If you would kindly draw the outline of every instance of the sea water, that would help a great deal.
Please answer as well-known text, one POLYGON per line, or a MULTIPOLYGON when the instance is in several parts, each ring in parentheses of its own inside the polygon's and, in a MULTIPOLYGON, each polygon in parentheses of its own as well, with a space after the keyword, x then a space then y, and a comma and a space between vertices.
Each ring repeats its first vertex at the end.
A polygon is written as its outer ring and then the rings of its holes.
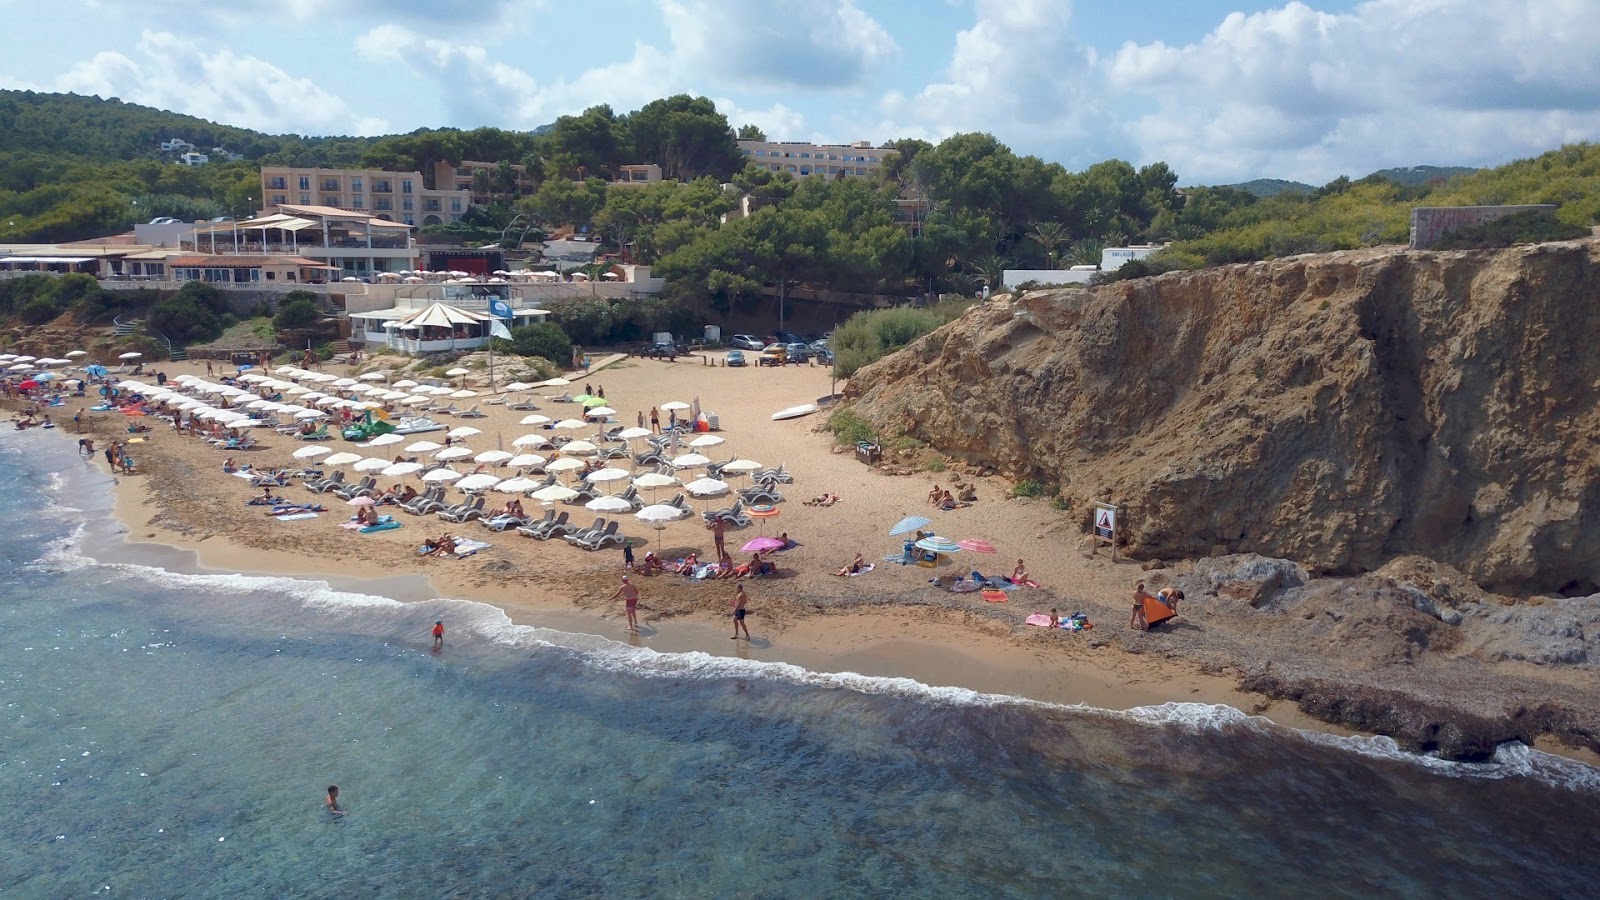
POLYGON ((1054 706, 951 689, 702 654, 660 654, 591 636, 513 625, 496 608, 445 599, 409 603, 316 581, 184 571, 166 554, 126 544, 109 518, 108 482, 55 435, 5 434, 0 447, 0 895, 22 897, 608 896, 612 897, 1461 896, 1593 896, 1600 864, 1600 777, 1589 767, 1515 747, 1478 766, 1407 756, 1382 739, 1346 739, 1295 732, 1223 707, 1176 705, 1122 712, 1054 706), (439 615, 451 623, 446 651, 431 654, 425 631, 439 615), (327 785, 338 783, 348 816, 331 818, 321 805, 327 785))

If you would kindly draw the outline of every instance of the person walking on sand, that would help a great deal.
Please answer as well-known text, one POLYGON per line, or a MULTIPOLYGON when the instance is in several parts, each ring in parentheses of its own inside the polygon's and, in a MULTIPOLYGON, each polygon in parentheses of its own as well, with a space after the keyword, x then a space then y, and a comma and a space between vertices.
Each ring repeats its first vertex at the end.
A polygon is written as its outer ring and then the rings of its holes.
POLYGON ((339 789, 337 785, 330 785, 327 789, 327 795, 325 799, 325 807, 329 813, 334 818, 339 818, 344 816, 346 812, 339 804, 338 797, 339 793, 339 789))
POLYGON ((656 407, 652 406, 649 415, 650 425, 653 432, 658 434, 661 432, 659 412, 656 407))
POLYGON ((744 636, 747 641, 751 639, 745 620, 746 619, 748 598, 743 581, 736 585, 736 592, 732 602, 733 634, 731 638, 737 640, 741 629, 744 631, 744 636))
POLYGON ((618 589, 606 602, 612 602, 620 597, 624 600, 630 633, 638 633, 637 614, 639 595, 637 587, 632 584, 628 575, 623 575, 621 585, 618 589))
POLYGON ((637 426, 642 429, 645 425, 645 418, 643 410, 637 410, 637 426))
POLYGON ((716 555, 720 558, 727 555, 725 548, 725 537, 727 529, 727 521, 720 516, 707 525, 713 535, 716 555))
POLYGON ((432 629, 432 649, 436 652, 442 650, 444 635, 444 628, 442 619, 437 621, 432 629))

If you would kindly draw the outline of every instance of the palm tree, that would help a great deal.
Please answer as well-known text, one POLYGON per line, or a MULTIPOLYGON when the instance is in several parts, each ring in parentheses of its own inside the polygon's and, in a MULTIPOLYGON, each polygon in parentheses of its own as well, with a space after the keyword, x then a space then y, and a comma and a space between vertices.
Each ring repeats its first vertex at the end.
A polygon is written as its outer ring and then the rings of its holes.
POLYGON ((1099 265, 1105 244, 1093 239, 1084 239, 1073 243, 1069 249, 1067 257, 1072 265, 1099 265))
POLYGON ((1046 253, 1047 259, 1047 267, 1054 270, 1057 266, 1056 250, 1069 239, 1065 228, 1061 223, 1053 221, 1035 223, 1029 237, 1042 247, 1046 253))
POLYGON ((984 278, 992 293, 998 293, 1003 290, 1004 278, 1004 272, 1011 263, 995 255, 990 255, 973 261, 972 265, 984 278))

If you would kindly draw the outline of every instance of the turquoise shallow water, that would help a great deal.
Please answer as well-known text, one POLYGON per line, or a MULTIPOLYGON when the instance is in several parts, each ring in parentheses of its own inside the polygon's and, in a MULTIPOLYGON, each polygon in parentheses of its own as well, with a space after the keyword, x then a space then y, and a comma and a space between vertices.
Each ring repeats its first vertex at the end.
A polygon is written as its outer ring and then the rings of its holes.
POLYGON ((1207 896, 1586 896, 1600 872, 1600 781, 1592 769, 1515 748, 1490 765, 1465 766, 1407 757, 1383 743, 1301 735, 1218 707, 1174 706, 1123 713, 1067 709, 893 680, 834 675, 701 654, 659 654, 584 635, 513 626, 492 607, 444 599, 415 605, 302 580, 175 572, 115 549, 103 480, 72 457, 69 444, 30 434, 0 437, 0 627, 0 892, 7 896, 297 896, 920 897, 1126 895, 1207 896), (443 655, 427 653, 423 631, 437 614, 451 619, 451 643, 443 655), (333 822, 319 808, 326 784, 339 783, 350 815, 333 822))

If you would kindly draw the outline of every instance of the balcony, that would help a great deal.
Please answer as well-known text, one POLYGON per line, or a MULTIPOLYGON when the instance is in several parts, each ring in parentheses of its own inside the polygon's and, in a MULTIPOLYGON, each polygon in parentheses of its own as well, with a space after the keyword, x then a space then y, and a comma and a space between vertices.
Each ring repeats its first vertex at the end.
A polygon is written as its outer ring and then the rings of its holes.
POLYGON ((392 200, 388 198, 376 198, 374 201, 374 209, 382 211, 393 210, 393 205, 392 200))
POLYGON ((441 203, 437 200, 426 200, 424 204, 424 211, 429 212, 437 212, 441 211, 441 203))
POLYGON ((285 178, 281 177, 268 179, 267 188, 270 190, 287 190, 287 182, 285 178))
POLYGON ((337 192, 341 190, 340 182, 336 180, 324 180, 322 183, 321 190, 327 192, 337 192))
POLYGON ((386 194, 393 193, 392 187, 389 182, 375 182, 372 186, 371 193, 378 194, 386 194))

